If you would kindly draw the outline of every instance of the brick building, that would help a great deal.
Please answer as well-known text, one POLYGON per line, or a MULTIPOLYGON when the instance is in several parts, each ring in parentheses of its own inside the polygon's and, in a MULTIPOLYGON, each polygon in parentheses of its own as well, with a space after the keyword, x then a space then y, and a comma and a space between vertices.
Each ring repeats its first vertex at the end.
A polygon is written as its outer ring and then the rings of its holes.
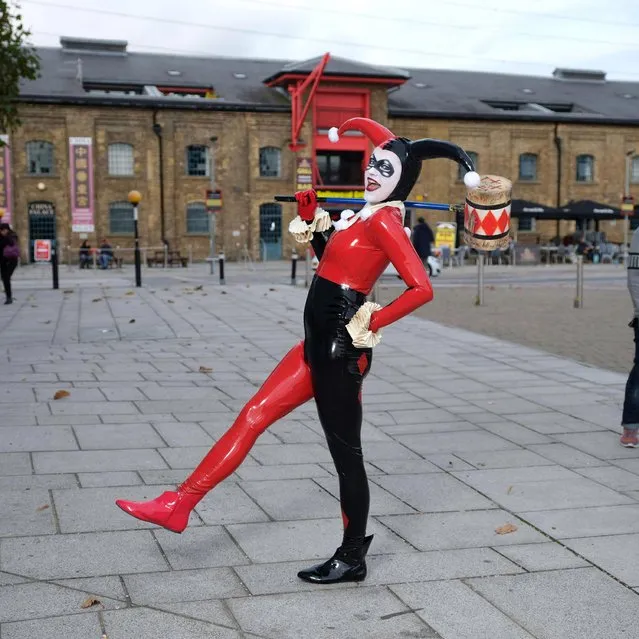
MULTIPOLYGON (((126 42, 62 39, 60 48, 41 48, 42 77, 21 87, 21 128, 4 137, 10 144, 0 154, 0 203, 27 248, 30 238, 56 236, 61 245, 77 248, 85 236, 94 245, 104 236, 120 247, 132 247, 133 222, 127 195, 132 188, 141 192, 140 231, 142 245, 159 247, 165 237, 172 247, 201 258, 209 253, 208 190, 220 189, 223 209, 215 215, 215 246, 233 260, 244 256, 276 258, 289 255, 292 245, 285 230, 295 207, 275 204, 272 197, 314 184, 319 190, 359 192, 369 147, 363 136, 348 135, 334 146, 327 141, 327 129, 354 115, 369 116, 408 138, 432 137, 453 140, 475 156, 479 172, 503 175, 513 179, 515 199, 552 207, 583 200, 619 208, 626 174, 626 154, 636 148, 628 164, 631 188, 639 192, 639 83, 611 82, 600 72, 558 70, 549 78, 466 72, 381 68, 331 57, 305 115, 305 96, 291 98, 291 90, 308 78, 320 59, 299 63, 265 60, 180 57, 128 52, 126 42)), ((461 202, 466 192, 456 164, 440 159, 427 161, 411 197, 441 202, 461 202)), ((520 210, 520 219, 512 222, 519 239, 546 239, 582 228, 600 228, 613 241, 622 241, 624 220, 542 222, 520 210)), ((450 219, 450 213, 425 213, 430 222, 450 219)))

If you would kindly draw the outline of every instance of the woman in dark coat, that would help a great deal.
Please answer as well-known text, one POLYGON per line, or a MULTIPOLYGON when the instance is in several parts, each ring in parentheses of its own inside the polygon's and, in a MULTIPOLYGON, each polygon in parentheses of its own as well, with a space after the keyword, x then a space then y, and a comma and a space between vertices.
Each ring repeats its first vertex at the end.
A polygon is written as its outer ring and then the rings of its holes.
POLYGON ((17 235, 12 230, 8 223, 2 223, 0 226, 0 273, 6 297, 5 305, 13 303, 11 283, 11 278, 17 266, 19 257, 19 247, 17 235))

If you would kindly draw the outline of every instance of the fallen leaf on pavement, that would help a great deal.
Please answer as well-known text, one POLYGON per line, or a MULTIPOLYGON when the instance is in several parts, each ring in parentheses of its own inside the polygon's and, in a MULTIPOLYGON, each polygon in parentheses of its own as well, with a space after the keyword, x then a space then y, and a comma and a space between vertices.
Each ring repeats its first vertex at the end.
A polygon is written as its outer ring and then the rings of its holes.
POLYGON ((133 296, 135 294, 134 291, 129 291, 124 294, 127 296, 133 296))
POLYGON ((274 288, 269 288, 269 291, 276 291, 276 289, 274 288))
POLYGON ((500 535, 509 534, 514 532, 518 530, 518 528, 515 524, 508 523, 504 525, 497 528, 496 528, 495 532, 500 535))
POLYGON ((200 366, 199 371, 199 372, 204 373, 210 373, 212 372, 212 368, 207 367, 203 366, 200 366))
POLYGON ((57 390, 52 399, 57 400, 70 396, 69 392, 65 390, 57 390))
POLYGON ((95 298, 91 301, 94 302, 98 302, 102 300, 102 298, 100 297, 96 298, 95 298))
POLYGON ((36 509, 36 512, 41 512, 49 508, 50 507, 49 504, 46 504, 41 506, 36 509))
POLYGON ((172 300, 171 299, 167 300, 168 303, 172 304, 176 303, 172 300))
POLYGON ((195 291, 199 291, 203 289, 203 285, 199 285, 194 288, 195 291))
POLYGON ((512 490, 513 490, 513 486, 509 486, 507 490, 507 493, 505 494, 511 494, 512 490))
POLYGON ((68 289, 63 291, 64 294, 72 294, 74 291, 70 289, 68 289))
POLYGON ((134 319, 130 319, 129 322, 129 324, 135 323, 137 321, 134 319))
POLYGON ((89 597, 81 604, 81 608, 85 609, 96 605, 100 605, 103 603, 98 599, 93 597, 89 597))
POLYGON ((227 292, 225 291, 221 291, 221 294, 227 294, 227 292))

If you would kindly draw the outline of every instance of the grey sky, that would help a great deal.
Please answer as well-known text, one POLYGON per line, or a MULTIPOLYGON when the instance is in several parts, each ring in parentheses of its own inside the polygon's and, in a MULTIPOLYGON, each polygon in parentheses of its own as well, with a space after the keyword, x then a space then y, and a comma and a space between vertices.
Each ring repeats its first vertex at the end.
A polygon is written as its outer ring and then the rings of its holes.
POLYGON ((605 70, 609 78, 639 81, 639 2, 635 0, 537 0, 523 3, 503 0, 178 0, 19 0, 25 20, 33 32, 33 42, 38 45, 57 46, 60 35, 129 40, 130 49, 198 55, 218 55, 299 60, 315 57, 329 50, 332 54, 370 63, 409 67, 461 69, 542 75, 549 75, 556 66, 605 70))

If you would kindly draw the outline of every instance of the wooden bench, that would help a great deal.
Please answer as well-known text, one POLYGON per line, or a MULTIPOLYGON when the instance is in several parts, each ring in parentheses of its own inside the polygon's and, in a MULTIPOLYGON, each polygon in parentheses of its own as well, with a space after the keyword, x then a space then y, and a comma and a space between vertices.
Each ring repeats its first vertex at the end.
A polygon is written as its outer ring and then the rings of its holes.
MULTIPOLYGON (((181 255, 179 251, 168 251, 166 254, 166 265, 172 267, 177 266, 188 267, 188 258, 181 255)), ((147 264, 149 267, 156 266, 164 266, 165 262, 165 251, 155 251, 153 256, 147 258, 147 264)))

